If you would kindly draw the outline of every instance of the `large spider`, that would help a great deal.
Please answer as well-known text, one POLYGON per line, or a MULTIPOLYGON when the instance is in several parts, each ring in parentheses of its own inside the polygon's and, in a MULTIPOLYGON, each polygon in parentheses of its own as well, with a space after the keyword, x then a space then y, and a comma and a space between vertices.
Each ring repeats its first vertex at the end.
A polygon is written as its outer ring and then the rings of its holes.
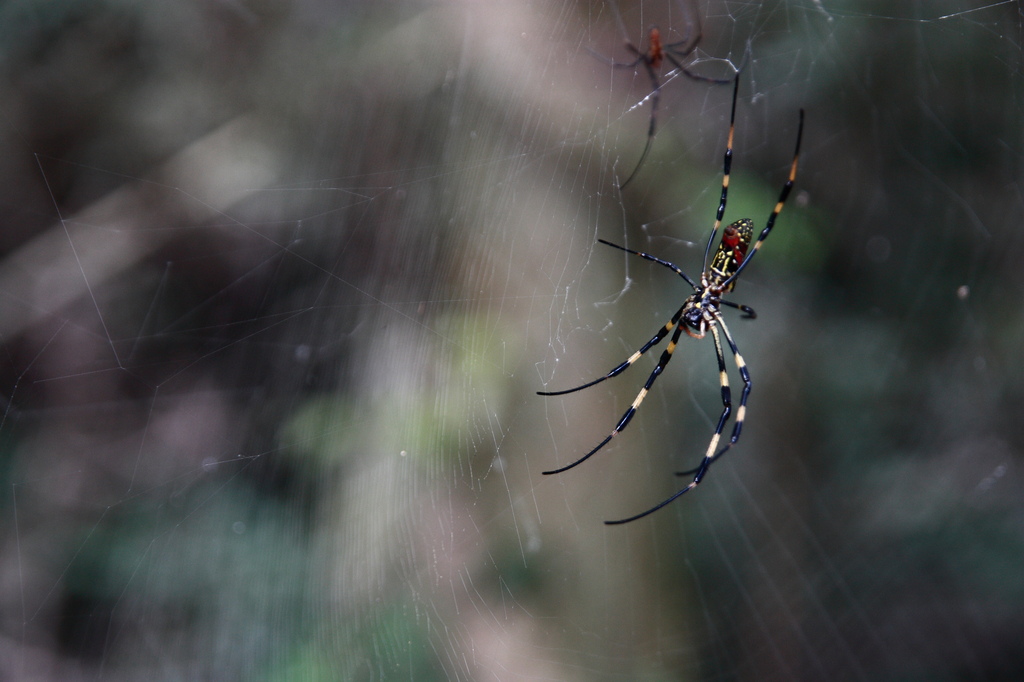
POLYGON ((650 118, 646 143, 637 164, 627 179, 619 185, 620 190, 625 188, 635 177, 646 159, 651 148, 656 129, 658 108, 660 101, 661 78, 659 74, 663 61, 667 59, 679 72, 694 80, 718 84, 727 84, 732 79, 717 79, 694 73, 682 64, 682 60, 686 59, 696 48, 702 36, 699 24, 695 27, 691 25, 688 29, 687 34, 682 40, 667 44, 662 43, 659 29, 655 27, 650 28, 648 39, 648 49, 643 52, 627 40, 625 47, 637 57, 633 62, 622 63, 607 59, 598 53, 591 53, 614 68, 632 69, 642 65, 648 74, 651 83, 652 91, 649 97, 651 101, 650 118))
POLYGON ((611 433, 593 449, 572 463, 543 474, 557 474, 572 468, 588 459, 628 425, 656 380, 668 364, 683 332, 696 339, 702 339, 709 330, 713 337, 718 365, 723 409, 703 459, 698 467, 679 475, 694 475, 689 484, 652 508, 631 517, 605 523, 610 525, 627 523, 651 514, 697 486, 701 482, 712 463, 738 441, 745 418, 746 405, 751 386, 750 374, 719 309, 725 305, 739 310, 748 318, 757 317, 752 308, 721 298, 734 290, 737 278, 748 265, 769 234, 791 191, 796 177, 805 112, 800 110, 796 147, 788 177, 764 228, 751 248, 755 224, 749 219, 742 219, 724 227, 719 245, 709 263, 711 246, 718 231, 725 211, 728 191, 739 80, 737 75, 733 96, 720 203, 704 254, 704 265, 698 285, 676 265, 646 253, 626 248, 601 239, 600 242, 667 267, 683 278, 693 291, 667 323, 642 347, 603 377, 571 389, 538 393, 547 396, 566 394, 582 390, 620 374, 631 366, 645 353, 672 332, 671 340, 643 387, 611 433), (723 429, 732 412, 732 401, 721 336, 725 338, 744 385, 729 442, 719 450, 719 443, 723 429))

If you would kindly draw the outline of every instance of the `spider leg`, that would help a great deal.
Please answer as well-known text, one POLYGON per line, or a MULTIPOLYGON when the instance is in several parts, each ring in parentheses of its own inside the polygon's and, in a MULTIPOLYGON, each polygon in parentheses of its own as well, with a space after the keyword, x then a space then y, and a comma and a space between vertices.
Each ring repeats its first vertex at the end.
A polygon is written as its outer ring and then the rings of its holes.
POLYGON ((619 185, 619 190, 624 190, 629 183, 634 179, 647 157, 653 144, 654 134, 655 120, 654 116, 658 98, 655 96, 652 102, 652 116, 646 143, 637 164, 627 179, 619 185))
POLYGON ((607 65, 613 68, 634 68, 644 61, 644 55, 631 44, 627 43, 626 47, 639 56, 632 62, 627 63, 621 62, 617 62, 590 48, 585 48, 590 54, 607 65))
POLYGON ((726 207, 732 159, 736 108, 739 84, 739 74, 736 75, 731 108, 729 131, 723 165, 724 166, 722 188, 719 207, 716 214, 716 219, 707 243, 702 270, 707 272, 708 259, 713 241, 722 221, 726 207))
MULTIPOLYGON (((697 473, 702 469, 707 471, 713 462, 724 455, 739 439, 739 433, 743 427, 743 419, 746 414, 746 397, 751 393, 751 374, 746 369, 746 362, 733 341, 728 326, 719 318, 725 338, 728 343, 733 356, 736 360, 736 367, 739 371, 739 376, 743 381, 743 391, 739 397, 739 407, 736 411, 736 420, 732 427, 732 433, 729 437, 729 442, 711 458, 706 457, 697 468, 677 472, 676 476, 686 476, 697 473)), ((680 494, 685 493, 687 488, 680 494)))
POLYGON ((663 51, 671 50, 684 57, 688 55, 695 49, 702 39, 702 29, 699 15, 695 8, 688 5, 684 8, 686 29, 681 40, 667 44, 663 47, 663 51))
POLYGON ((697 468, 678 474, 683 475, 695 474, 690 483, 659 504, 639 514, 627 518, 614 521, 605 521, 606 525, 619 525, 640 519, 660 509, 695 487, 700 483, 712 463, 738 440, 745 415, 746 403, 751 385, 750 377, 745 364, 721 316, 715 314, 716 323, 722 326, 723 333, 737 364, 744 386, 729 444, 719 452, 717 449, 723 428, 731 412, 731 395, 721 339, 717 326, 711 326, 719 369, 722 394, 723 410, 703 460, 697 468))
MULTIPOLYGON (((656 128, 656 115, 660 100, 660 90, 661 84, 655 68, 654 58, 647 53, 642 52, 632 43, 626 41, 626 48, 638 57, 634 61, 627 63, 617 62, 602 55, 593 50, 587 49, 591 54, 611 67, 621 69, 633 69, 642 64, 647 72, 652 85, 652 92, 648 96, 651 100, 651 112, 647 140, 639 161, 627 180, 619 185, 620 191, 632 180, 639 170, 647 156, 651 148, 656 128)), ((657 60, 660 64, 660 55, 657 60)))
POLYGON ((680 58, 684 58, 690 55, 698 45, 703 35, 699 31, 694 40, 688 37, 676 42, 665 44, 662 51, 666 53, 671 52, 676 56, 680 58))
MULTIPOLYGON (((738 440, 744 423, 747 399, 752 385, 745 361, 742 357, 724 321, 718 315, 718 322, 722 325, 722 330, 736 363, 740 375, 744 385, 736 415, 733 430, 727 444, 712 456, 706 456, 706 463, 709 467, 712 461, 716 460, 733 446, 738 440)), ((704 461, 700 466, 695 469, 679 472, 675 475, 683 476, 693 474, 702 468, 706 468, 704 461)), ((717 447, 717 439, 713 439, 713 443, 717 447)))
POLYGON ((743 314, 744 319, 756 319, 756 312, 748 306, 724 300, 720 300, 720 304, 740 310, 743 314))
POLYGON ((678 57, 685 57, 689 55, 693 48, 686 52, 680 52, 676 50, 670 50, 674 46, 669 45, 665 49, 664 55, 673 65, 676 69, 691 79, 696 81, 722 85, 732 82, 734 78, 720 79, 701 75, 690 71, 688 67, 683 66, 678 57))
POLYGON ((683 272, 679 267, 672 263, 643 252, 638 251, 627 248, 602 239, 597 239, 601 243, 619 249, 628 253, 636 255, 648 260, 662 265, 674 271, 696 290, 698 288, 694 281, 683 272))
MULTIPOLYGON (((625 361, 604 376, 579 386, 565 390, 546 392, 542 391, 537 394, 547 396, 562 395, 582 390, 608 379, 618 375, 634 363, 648 350, 656 344, 660 343, 678 322, 682 315, 684 304, 666 324, 645 344, 625 361)), ((643 252, 632 250, 599 238, 598 242, 644 258, 662 265, 674 271, 695 289, 699 288, 679 267, 672 263, 643 252)))
MULTIPOLYGON (((732 78, 724 79, 718 79, 699 75, 692 72, 681 64, 681 60, 685 59, 691 55, 699 44, 702 38, 701 28, 698 22, 695 38, 690 38, 689 29, 686 37, 679 41, 665 45, 662 49, 663 54, 675 67, 693 80, 708 82, 715 84, 726 84, 732 81, 732 78)), ((749 42, 739 67, 732 67, 737 75, 744 70, 747 61, 750 55, 750 47, 749 42)))
POLYGON ((564 390, 547 392, 543 391, 536 392, 538 395, 549 396, 563 395, 579 391, 590 387, 607 379, 615 377, 627 369, 652 347, 660 342, 675 327, 682 315, 684 304, 673 316, 652 338, 626 360, 605 375, 583 385, 564 390))
POLYGON ((657 505, 639 514, 626 518, 613 521, 604 521, 605 525, 619 525, 632 522, 651 514, 666 506, 682 495, 698 485, 706 472, 711 461, 706 459, 702 463, 696 470, 696 474, 691 482, 688 486, 681 489, 665 500, 657 505))
POLYGON ((772 229, 777 217, 783 208, 793 186, 797 173, 800 149, 804 123, 804 110, 800 109, 799 122, 796 146, 788 178, 781 191, 777 202, 763 230, 745 258, 736 270, 721 286, 726 287, 736 279, 757 252, 772 229))
POLYGON ((646 143, 639 160, 633 171, 626 180, 619 185, 620 190, 624 189, 635 177, 646 159, 651 149, 656 130, 657 118, 657 113, 660 101, 660 93, 661 83, 653 65, 650 60, 641 55, 639 59, 644 66, 651 81, 652 91, 649 97, 651 101, 650 117, 646 143))
MULTIPOLYGON (((721 316, 716 314, 716 317, 736 364, 738 372, 744 385, 736 413, 732 432, 728 443, 718 452, 712 455, 710 447, 708 453, 709 458, 708 465, 730 449, 739 440, 745 417, 746 405, 752 384, 746 364, 735 343, 727 326, 721 316)), ((717 446, 717 439, 712 440, 717 446)))
MULTIPOLYGON (((589 458, 608 443, 614 436, 626 428, 656 380, 661 374, 671 358, 683 330, 683 325, 676 325, 671 339, 667 347, 663 352, 656 366, 650 375, 645 384, 611 433, 595 447, 577 460, 567 465, 554 470, 541 472, 546 475, 561 473, 580 464, 589 458)), ((674 318, 677 322, 682 313, 682 307, 674 318)), ((627 361, 624 365, 623 369, 629 366, 627 361)), ((639 352, 633 355, 639 358, 639 352)), ((659 332, 663 339, 663 334, 659 332)))
MULTIPOLYGON (((715 452, 724 426, 732 411, 731 393, 721 340, 717 325, 711 326, 718 365, 723 409, 705 456, 706 460, 711 458, 715 452)), ((716 320, 721 324, 721 317, 715 314, 716 320)), ((733 341, 727 337, 731 345, 733 341)), ((747 394, 745 388, 744 399, 747 394)), ((742 416, 738 413, 738 417, 742 416)))

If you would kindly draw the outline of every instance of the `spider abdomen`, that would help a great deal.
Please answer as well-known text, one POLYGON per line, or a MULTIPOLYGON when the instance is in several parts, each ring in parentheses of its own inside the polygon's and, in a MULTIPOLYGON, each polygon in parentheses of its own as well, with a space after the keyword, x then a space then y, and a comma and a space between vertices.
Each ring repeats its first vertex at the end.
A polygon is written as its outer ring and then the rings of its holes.
POLYGON ((648 62, 653 69, 660 69, 664 54, 662 44, 660 38, 660 33, 657 28, 651 27, 649 35, 649 45, 648 62))
MULTIPOLYGON (((727 226, 723 230, 721 241, 709 267, 709 274, 712 282, 719 285, 731 277, 745 260, 749 246, 753 238, 754 230, 754 222, 749 219, 741 219, 727 226)), ((723 294, 734 290, 735 280, 723 289, 723 294)))

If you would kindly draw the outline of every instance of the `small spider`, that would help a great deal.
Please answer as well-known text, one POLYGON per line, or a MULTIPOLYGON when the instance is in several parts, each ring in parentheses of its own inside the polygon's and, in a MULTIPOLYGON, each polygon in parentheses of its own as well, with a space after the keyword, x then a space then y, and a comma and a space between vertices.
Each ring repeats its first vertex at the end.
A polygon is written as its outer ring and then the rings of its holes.
POLYGON ((633 69, 642 64, 650 79, 652 91, 649 97, 651 101, 650 119, 646 143, 639 160, 629 177, 618 186, 623 189, 634 179, 644 162, 651 148, 657 125, 657 114, 660 98, 661 78, 659 74, 663 61, 667 59, 677 70, 693 80, 718 84, 728 84, 733 79, 717 79, 693 73, 681 63, 696 49, 702 35, 698 23, 694 37, 686 37, 679 41, 668 44, 662 44, 659 28, 653 27, 649 31, 647 51, 643 52, 629 41, 625 43, 626 48, 637 57, 634 61, 626 63, 615 62, 593 52, 594 55, 614 68, 633 69))
POLYGON ((721 313, 721 305, 737 309, 747 318, 757 317, 752 308, 721 298, 734 290, 737 278, 748 265, 769 234, 791 191, 796 177, 805 112, 800 110, 796 147, 788 177, 763 230, 751 247, 755 227, 751 219, 741 219, 725 227, 718 247, 710 261, 711 248, 725 212, 729 184, 739 79, 737 75, 733 94, 729 132, 725 154, 721 197, 714 224, 706 246, 699 285, 674 264, 646 253, 619 246, 601 239, 602 243, 667 267, 677 273, 694 291, 665 325, 646 343, 626 360, 602 377, 572 389, 538 393, 546 396, 561 395, 579 391, 621 374, 649 350, 672 332, 670 341, 643 387, 611 433, 594 448, 572 463, 543 474, 557 474, 572 468, 588 459, 628 425, 656 380, 668 364, 683 332, 694 339, 702 339, 710 331, 714 341, 719 373, 723 409, 703 459, 697 468, 678 474, 694 476, 689 484, 662 502, 642 513, 616 521, 605 521, 610 525, 628 523, 655 512, 698 485, 704 477, 712 463, 738 441, 744 421, 748 396, 752 385, 748 370, 721 313), (732 413, 732 401, 722 342, 723 335, 744 384, 729 441, 719 450, 719 443, 724 427, 732 413))

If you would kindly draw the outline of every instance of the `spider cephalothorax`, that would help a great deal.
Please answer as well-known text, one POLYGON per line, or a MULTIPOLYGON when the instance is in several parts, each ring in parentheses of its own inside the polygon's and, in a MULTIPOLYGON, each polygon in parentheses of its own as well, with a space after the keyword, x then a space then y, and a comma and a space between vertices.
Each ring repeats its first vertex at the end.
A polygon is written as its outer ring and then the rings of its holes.
POLYGON ((702 339, 706 333, 716 323, 714 312, 721 303, 720 292, 711 287, 705 287, 689 297, 684 305, 681 322, 685 325, 684 330, 691 338, 702 339))

